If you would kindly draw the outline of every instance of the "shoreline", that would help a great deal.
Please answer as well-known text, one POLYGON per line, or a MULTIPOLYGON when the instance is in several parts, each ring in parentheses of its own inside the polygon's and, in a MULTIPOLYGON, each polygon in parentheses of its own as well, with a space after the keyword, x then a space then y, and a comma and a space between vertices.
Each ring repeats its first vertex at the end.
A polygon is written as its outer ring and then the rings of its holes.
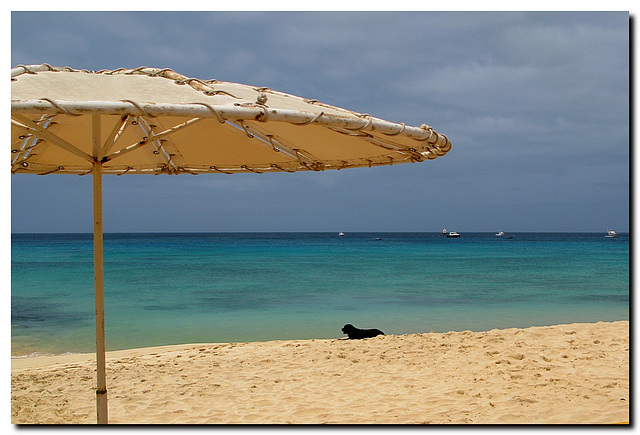
MULTIPOLYGON (((283 339, 274 339, 254 341, 232 341, 210 342, 196 342, 161 345, 148 346, 120 349, 106 352, 106 357, 109 358, 111 354, 117 355, 121 353, 132 352, 144 354, 145 351, 154 352, 161 350, 171 350, 172 347, 179 348, 187 346, 236 344, 237 343, 258 343, 281 342, 297 341, 301 342, 310 341, 317 341, 344 340, 348 337, 323 338, 283 339)), ((14 365, 14 360, 28 360, 32 361, 25 366, 32 367, 41 365, 34 361, 42 358, 42 364, 52 363, 56 363, 59 358, 61 362, 67 361, 71 362, 75 361, 74 357, 78 357, 79 361, 88 358, 93 358, 95 361, 95 352, 78 352, 48 353, 36 351, 29 354, 21 354, 19 353, 14 355, 13 350, 10 357, 12 362, 11 369, 20 368, 20 364, 14 365)), ((454 330, 443 332, 438 332, 430 331, 429 333, 443 334, 468 332, 477 333, 484 333, 492 331, 511 330, 516 330, 534 328, 544 328, 567 325, 572 325, 625 322, 629 323, 629 320, 599 320, 590 322, 589 321, 581 322, 561 323, 537 326, 500 328, 495 328, 484 330, 454 330)), ((396 336, 405 336, 426 334, 426 332, 412 332, 414 333, 396 334, 388 334, 396 336)))
MULTIPOLYGON (((330 339, 172 345, 107 352, 107 379, 110 423, 217 424, 519 424, 605 424, 629 421, 629 320, 494 330, 479 332, 470 331, 379 336, 364 340, 330 339)), ((12 358, 12 423, 95 423, 95 353, 36 357, 12 358)))

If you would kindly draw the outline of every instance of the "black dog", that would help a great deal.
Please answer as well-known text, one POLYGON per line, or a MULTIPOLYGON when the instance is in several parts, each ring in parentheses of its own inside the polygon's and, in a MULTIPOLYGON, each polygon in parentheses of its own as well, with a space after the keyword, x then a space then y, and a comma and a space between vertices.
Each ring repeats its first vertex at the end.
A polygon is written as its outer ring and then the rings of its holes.
POLYGON ((357 328, 350 324, 346 324, 342 329, 343 334, 347 334, 349 339, 361 339, 374 337, 380 335, 384 335, 384 333, 377 329, 361 329, 357 328))

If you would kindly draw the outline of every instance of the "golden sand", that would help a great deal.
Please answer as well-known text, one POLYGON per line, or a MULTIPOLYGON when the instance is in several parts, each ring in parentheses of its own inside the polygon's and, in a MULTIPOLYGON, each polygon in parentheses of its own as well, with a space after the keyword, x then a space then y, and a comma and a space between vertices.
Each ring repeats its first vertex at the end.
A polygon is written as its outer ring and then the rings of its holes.
MULTIPOLYGON (((629 321, 620 321, 473 332, 461 332, 391 335, 362 340, 339 339, 184 345, 111 352, 107 354, 107 377, 110 423, 221 424, 332 424, 507 424, 607 424, 629 421, 629 321)), ((12 359, 11 380, 12 423, 96 423, 94 354, 12 359)))

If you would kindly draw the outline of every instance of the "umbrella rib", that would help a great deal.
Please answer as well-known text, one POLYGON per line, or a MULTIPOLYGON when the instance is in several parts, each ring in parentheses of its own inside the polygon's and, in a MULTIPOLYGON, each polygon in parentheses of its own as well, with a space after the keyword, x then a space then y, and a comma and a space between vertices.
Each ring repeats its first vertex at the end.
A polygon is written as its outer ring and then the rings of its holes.
MULTIPOLYGON (((390 143, 386 143, 383 139, 377 138, 368 133, 354 129, 347 129, 347 131, 335 127, 330 129, 332 130, 347 135, 353 135, 358 136, 370 143, 384 149, 408 156, 413 160, 422 161, 426 156, 421 153, 417 150, 413 148, 407 148, 396 145, 390 143)), ((427 148, 430 153, 435 152, 429 147, 427 148)), ((399 132, 390 135, 399 134, 399 132)), ((435 147, 438 147, 434 144, 435 147)))
POLYGON ((191 125, 202 120, 204 118, 193 118, 189 120, 170 128, 163 130, 163 131, 153 135, 149 140, 154 140, 162 138, 173 133, 191 125))
POLYGON ((37 136, 48 141, 53 144, 90 162, 94 162, 94 158, 80 149, 68 142, 29 119, 19 114, 12 114, 13 118, 27 127, 27 128, 36 132, 37 136))
POLYGON ((212 105, 206 103, 200 102, 198 103, 192 103, 190 104, 198 105, 202 105, 215 115, 220 123, 224 123, 225 119, 220 115, 219 111, 215 109, 212 105))
POLYGON ((319 160, 309 152, 303 149, 294 147, 290 145, 286 145, 283 139, 272 134, 266 133, 254 126, 245 124, 244 122, 240 124, 240 128, 230 121, 227 121, 228 124, 233 126, 237 129, 246 133, 250 138, 254 138, 267 145, 275 152, 282 152, 291 157, 298 159, 301 165, 306 166, 310 164, 313 164, 319 160))
MULTIPOLYGON (((450 147, 450 142, 444 135, 436 132, 429 126, 423 125, 419 128, 382 121, 365 114, 329 115, 323 112, 319 114, 283 109, 267 109, 252 103, 241 105, 237 103, 233 106, 223 105, 213 105, 201 102, 194 102, 186 104, 161 104, 137 103, 132 100, 119 100, 118 102, 66 101, 46 99, 11 101, 12 113, 40 111, 47 113, 54 111, 71 115, 78 115, 98 110, 106 114, 120 114, 127 113, 154 117, 162 115, 172 115, 204 118, 214 116, 220 121, 256 120, 263 121, 268 117, 270 121, 288 122, 294 125, 320 124, 328 128, 333 128, 346 134, 367 135, 363 130, 375 131, 388 136, 404 136, 420 142, 425 142, 438 146, 440 151, 446 153, 450 147)), ((322 103, 314 103, 324 107, 322 103)))
POLYGON ((389 144, 385 143, 379 139, 370 138, 366 138, 367 141, 379 147, 404 155, 409 156, 413 160, 420 161, 424 160, 425 156, 420 153, 415 149, 411 148, 403 148, 389 144))
POLYGON ((129 115, 124 115, 120 120, 120 122, 116 122, 113 129, 108 137, 105 141, 100 152, 100 156, 105 156, 117 141, 124 131, 130 124, 131 116, 129 115))
POLYGON ((144 146, 156 140, 159 140, 165 136, 166 136, 182 129, 202 120, 204 118, 193 118, 183 123, 178 125, 177 125, 152 136, 146 137, 142 140, 112 153, 104 157, 104 161, 110 161, 114 159, 144 146))
POLYGON ((373 118, 368 114, 362 114, 357 116, 361 118, 366 118, 365 124, 363 126, 359 126, 354 128, 346 127, 345 128, 349 130, 355 130, 362 133, 364 132, 360 131, 366 129, 371 126, 373 122, 373 118))
MULTIPOLYGON (((177 167, 173 161, 171 156, 162 145, 162 141, 166 139, 157 136, 165 136, 163 135, 155 135, 153 129, 156 125, 152 125, 143 117, 139 117, 139 122, 138 124, 142 130, 146 135, 144 139, 154 146, 153 154, 158 156, 162 160, 163 164, 161 171, 166 171, 169 173, 177 173, 177 167)), ((190 122, 186 122, 176 127, 184 126, 190 122)), ((171 131, 177 131, 178 127, 174 129, 168 129, 171 131)))
POLYGON ((170 167, 169 172, 176 173, 182 170, 189 171, 185 166, 185 160, 178 149, 168 136, 175 132, 192 125, 202 119, 200 118, 195 118, 186 122, 167 129, 157 120, 154 121, 155 124, 150 124, 144 120, 149 133, 153 133, 153 130, 156 126, 163 130, 159 133, 155 134, 152 138, 156 149, 154 153, 162 151, 161 157, 165 162, 166 167, 170 167), (162 143, 166 141, 166 145, 162 143))

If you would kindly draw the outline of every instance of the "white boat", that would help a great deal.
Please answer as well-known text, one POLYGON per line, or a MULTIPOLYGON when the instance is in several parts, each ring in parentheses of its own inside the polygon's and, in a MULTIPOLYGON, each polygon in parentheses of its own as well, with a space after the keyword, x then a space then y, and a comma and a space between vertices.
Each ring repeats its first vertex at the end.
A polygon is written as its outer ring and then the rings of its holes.
POLYGON ((337 235, 341 236, 345 236, 345 233, 343 232, 339 232, 339 234, 337 235))
POLYGON ((505 233, 503 231, 500 231, 494 235, 498 236, 503 236, 505 233))
POLYGON ((460 234, 454 231, 450 231, 452 232, 448 232, 446 235, 447 238, 459 238, 460 236, 460 234))
POLYGON ((614 230, 609 229, 607 232, 606 238, 613 238, 618 236, 618 233, 614 230))
POLYGON ((447 228, 443 229, 441 233, 444 235, 447 235, 448 233, 449 232, 445 229, 447 228))

